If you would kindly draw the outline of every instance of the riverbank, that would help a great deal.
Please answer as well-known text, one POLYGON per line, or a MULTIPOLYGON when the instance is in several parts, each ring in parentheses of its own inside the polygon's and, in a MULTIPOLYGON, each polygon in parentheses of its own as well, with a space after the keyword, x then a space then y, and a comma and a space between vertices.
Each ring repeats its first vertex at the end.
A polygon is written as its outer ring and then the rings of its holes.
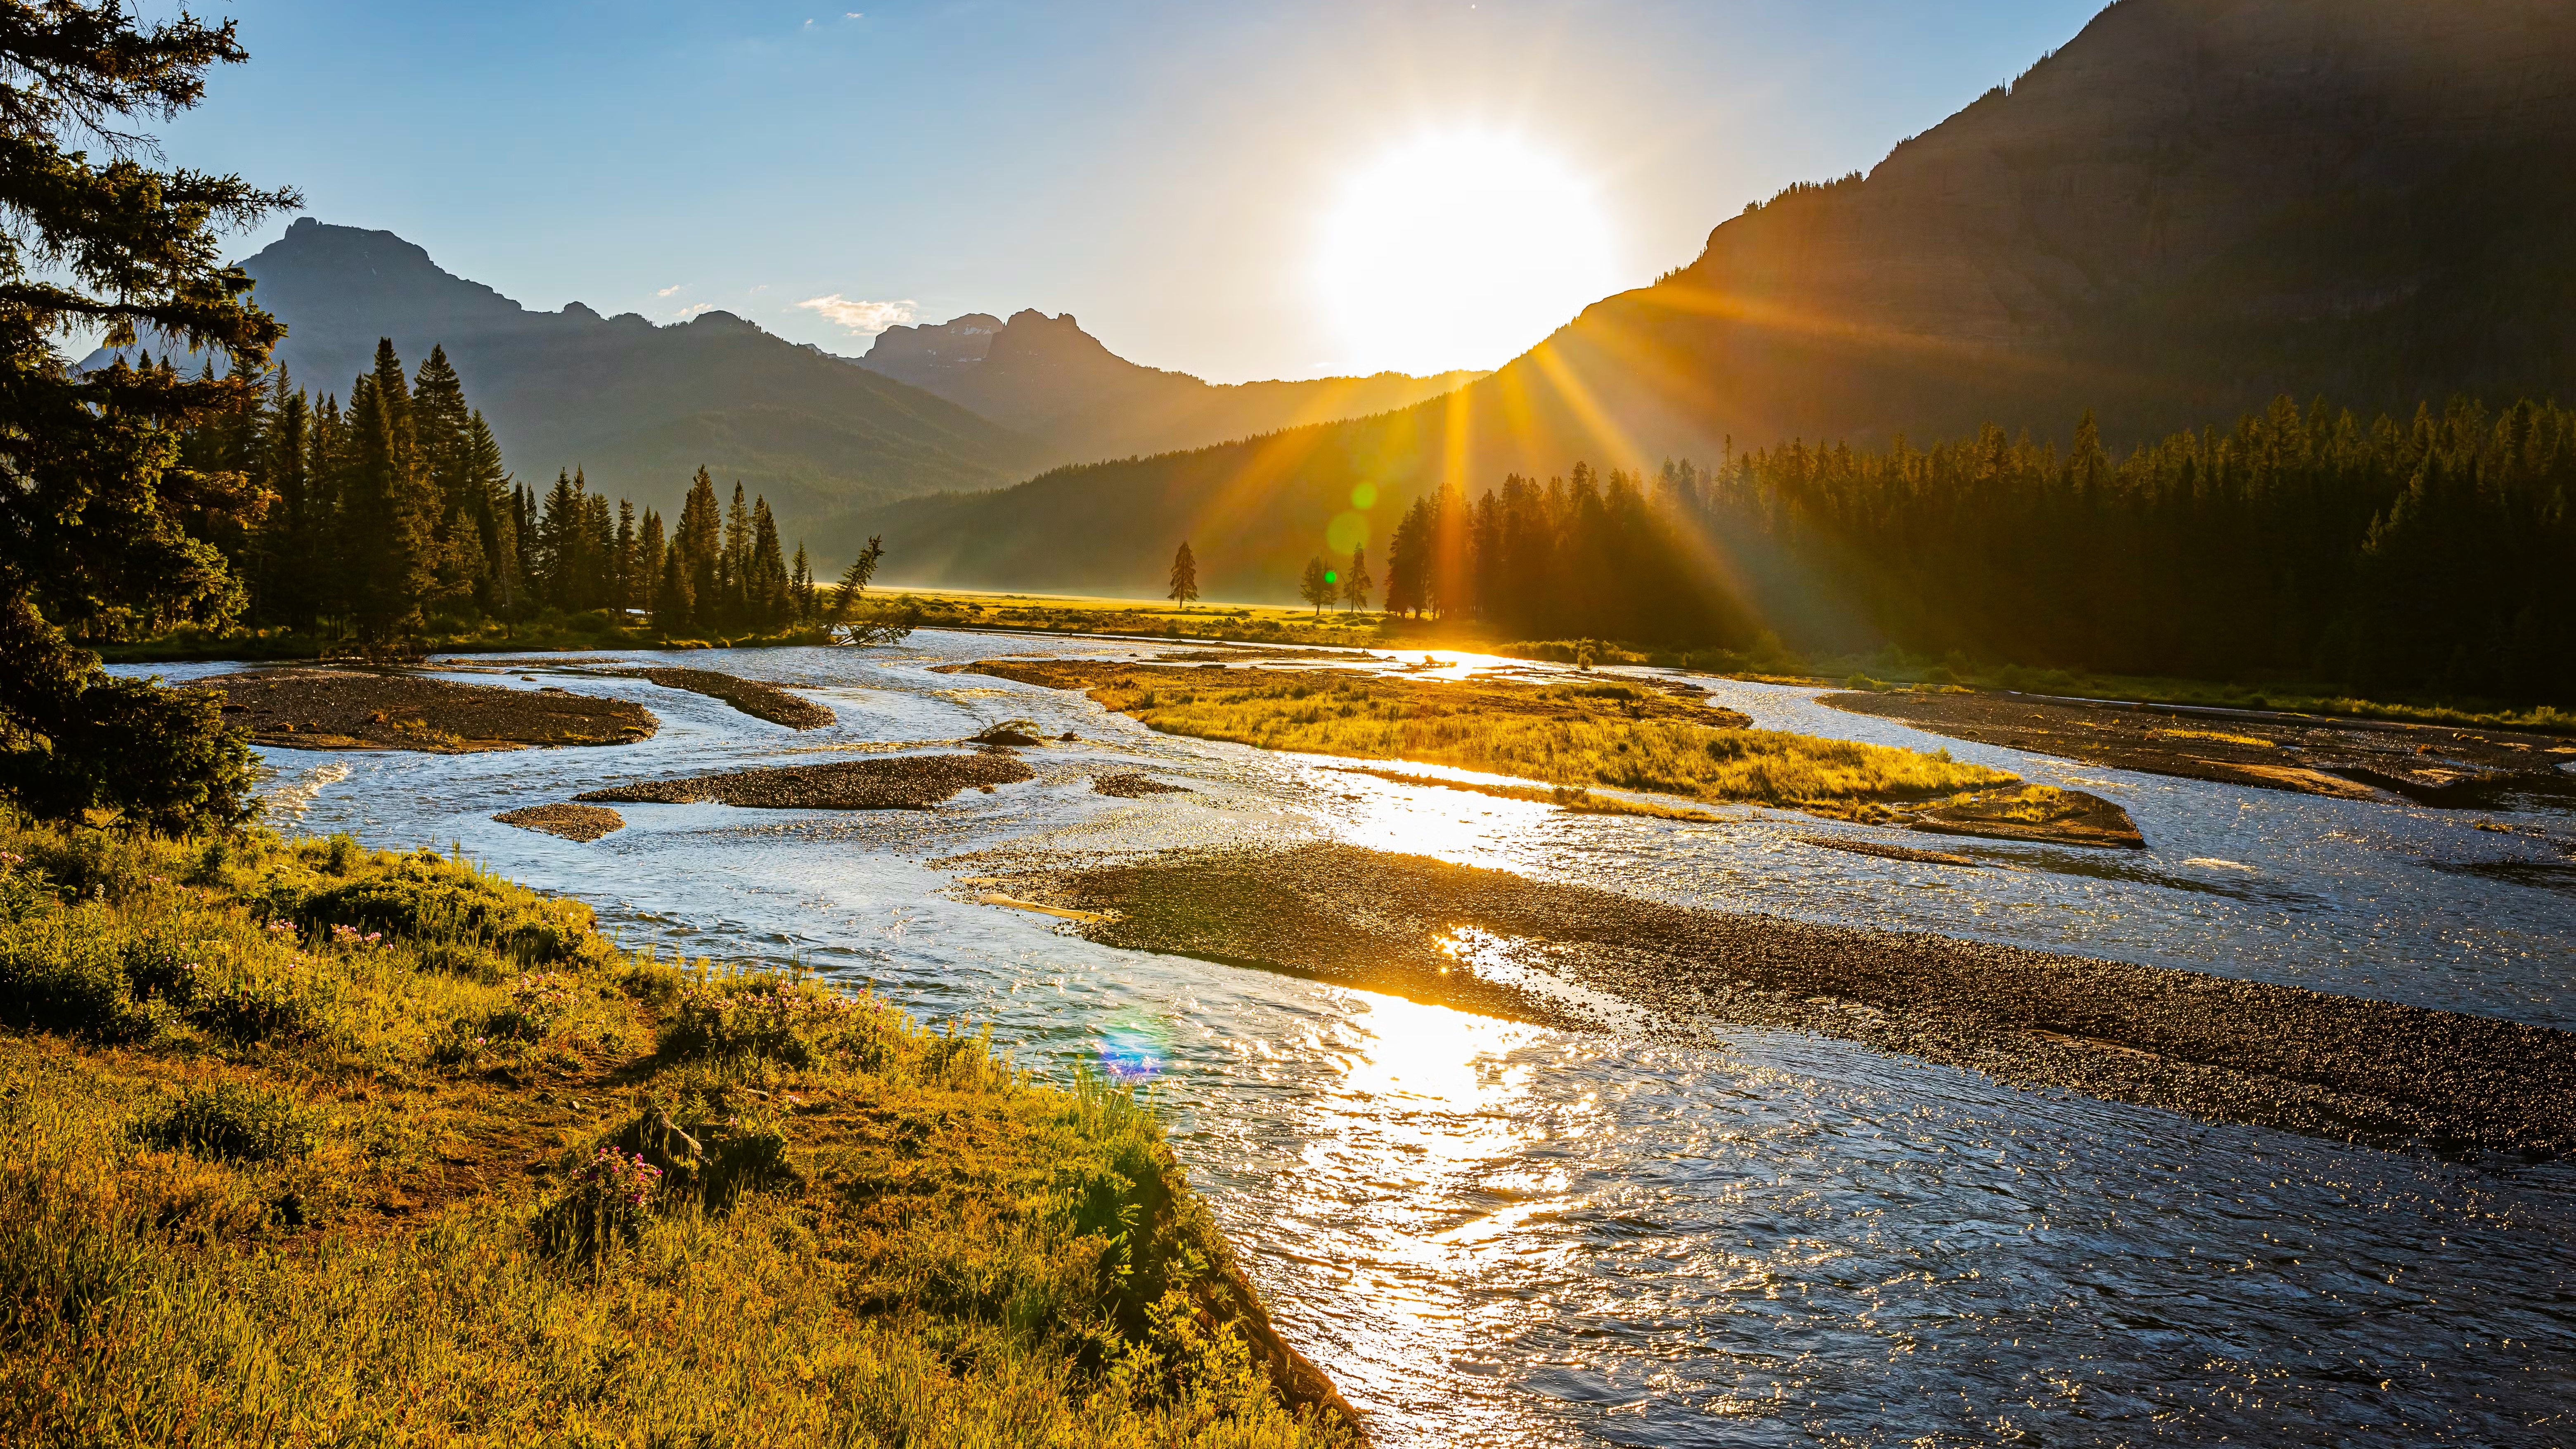
POLYGON ((997 885, 1013 898, 1087 915, 1079 932, 1097 943, 1257 967, 1509 1018, 1574 1028, 1595 1024, 1583 993, 1623 1003, 1690 1037, 1730 1025, 1806 1030, 1989 1075, 2023 1088, 2068 1090, 2223 1120, 2379 1143, 2554 1154, 2576 1150, 2576 1033, 2275 985, 1941 936, 1825 926, 1659 903, 1602 890, 1345 845, 1319 844, 1272 850, 1179 849, 1116 864, 1013 864, 997 853, 979 860, 975 885, 997 885))
POLYGON ((1087 1079, 1059 1091, 1011 1069, 979 1037, 926 1033, 886 1006, 801 978, 663 962, 619 951, 578 903, 541 897, 451 859, 364 851, 347 839, 163 842, 0 822, 0 1380, 0 1440, 16 1443, 1029 1443, 1323 1445, 1356 1440, 1337 1394, 1279 1338, 1150 1117, 1123 1092, 1087 1079))

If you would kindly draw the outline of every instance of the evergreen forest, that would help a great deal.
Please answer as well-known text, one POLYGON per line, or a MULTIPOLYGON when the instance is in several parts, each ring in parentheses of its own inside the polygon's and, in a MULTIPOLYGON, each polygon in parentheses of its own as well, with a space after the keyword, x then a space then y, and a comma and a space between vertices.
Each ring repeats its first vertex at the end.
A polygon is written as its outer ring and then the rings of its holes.
MULTIPOLYGON (((360 651, 402 652, 425 634, 483 620, 519 621, 602 611, 621 623, 642 615, 664 633, 766 634, 816 619, 818 593, 803 546, 786 555, 766 498, 747 499, 738 483, 727 507, 706 470, 699 469, 676 521, 591 489, 576 469, 540 491, 515 480, 442 349, 436 346, 410 377, 387 339, 371 371, 352 380, 345 402, 327 393, 317 401, 276 368, 253 404, 187 429, 180 443, 180 465, 200 476, 230 476, 260 505, 193 520, 191 531, 221 552, 244 595, 240 617, 246 624, 311 632, 360 651)), ((106 637, 161 622, 104 616, 66 621, 76 635, 106 637)))
POLYGON ((2565 703, 2576 697, 2576 411, 2528 401, 2498 410, 2465 399, 2400 420, 2285 400, 2226 427, 2176 434, 2115 457, 2087 415, 2066 449, 1989 428, 1958 442, 1871 450, 1795 443, 1637 474, 1580 467, 1544 483, 1515 475, 1477 498, 1455 488, 1417 500, 1390 539, 1386 604, 1391 611, 1478 620, 1509 638, 1591 637, 1751 648, 1768 632, 1803 650, 1856 653, 1888 642, 1915 653, 2035 666, 2210 679, 2328 678, 2366 689, 2565 703))

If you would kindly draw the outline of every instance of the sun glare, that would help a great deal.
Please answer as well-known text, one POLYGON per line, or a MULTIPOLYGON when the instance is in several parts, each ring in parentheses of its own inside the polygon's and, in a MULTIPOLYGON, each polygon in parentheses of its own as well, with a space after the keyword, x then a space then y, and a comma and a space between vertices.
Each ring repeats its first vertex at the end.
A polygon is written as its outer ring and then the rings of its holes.
POLYGON ((1362 371, 1393 369, 1420 373, 1496 366, 1525 350, 1592 302, 1618 289, 1609 224, 1595 190, 1562 159, 1518 137, 1498 132, 1458 131, 1427 134, 1389 151, 1348 177, 1323 229, 1315 278, 1352 364, 1362 371))

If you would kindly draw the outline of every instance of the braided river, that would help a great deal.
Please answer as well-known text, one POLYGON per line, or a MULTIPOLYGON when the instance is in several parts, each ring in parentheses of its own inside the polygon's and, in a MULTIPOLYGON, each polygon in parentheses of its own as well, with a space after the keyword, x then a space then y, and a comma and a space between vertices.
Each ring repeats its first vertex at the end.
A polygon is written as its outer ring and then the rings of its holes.
MULTIPOLYGON (((617 653, 810 688, 839 724, 795 733, 701 696, 552 663, 445 677, 635 699, 663 720, 657 737, 633 746, 453 755, 263 750, 272 823, 392 847, 455 847, 519 882, 591 902, 607 932, 637 949, 804 965, 869 986, 931 1025, 984 1029, 1022 1065, 1059 1078, 1088 1061, 1139 1080, 1291 1341, 1331 1375, 1385 1445, 2576 1444, 2576 1165, 2368 1148, 2003 1083, 1822 1037, 1721 1025, 1685 1034, 1612 1018, 1597 1032, 1540 1028, 1254 970, 1094 946, 1047 916, 980 903, 960 881, 994 858, 1333 839, 1698 906, 2016 943, 2576 1029, 2576 813, 2567 794, 2506 798, 2481 811, 2338 800, 2114 771, 1937 737, 1812 703, 1815 692, 1707 678, 1708 696, 1767 727, 1933 749, 2117 800, 2150 840, 2146 853, 1997 846, 2018 869, 1962 870, 1817 848, 1809 837, 1909 838, 1770 810, 1719 807, 1719 824, 1598 816, 1343 773, 1316 759, 1154 734, 1082 697, 934 667, 1001 655, 1139 657, 1139 641, 924 632, 893 648, 617 653), (710 804, 622 806, 628 828, 586 845, 493 823, 492 814, 612 784, 946 746, 1008 717, 1079 738, 1024 753, 1039 778, 917 812, 751 811, 710 804), (1138 770, 1191 791, 1128 801, 1093 792, 1095 774, 1138 770)), ((120 670, 192 678, 231 665, 120 670)))

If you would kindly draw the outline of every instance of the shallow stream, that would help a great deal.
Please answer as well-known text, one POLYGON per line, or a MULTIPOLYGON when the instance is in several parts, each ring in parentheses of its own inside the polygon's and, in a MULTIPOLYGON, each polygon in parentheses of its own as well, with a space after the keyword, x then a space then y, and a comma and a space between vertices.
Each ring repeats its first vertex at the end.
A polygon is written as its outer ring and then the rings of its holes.
POLYGON ((1964 870, 1819 849, 1801 837, 1923 838, 1741 808, 1714 825, 1597 816, 1343 773, 1331 762, 1156 735, 1081 698, 932 666, 1008 654, 1136 656, 1134 642, 926 632, 893 649, 617 655, 818 688, 841 723, 800 735, 692 693, 541 667, 454 677, 633 698, 662 717, 659 736, 636 746, 451 756, 264 750, 277 824, 386 846, 457 845, 509 877, 591 901, 614 936, 695 957, 792 959, 867 982, 926 1021, 985 1025, 1026 1064, 1060 1071, 1088 1059, 1149 1079, 1188 1166, 1295 1340, 1368 1413, 1381 1444, 1859 1445, 2394 1442, 2496 1445, 2576 1442, 2576 1167, 2380 1151, 2000 1084, 1825 1038, 1728 1027, 1722 1045, 1538 1028, 1270 974, 1101 948, 955 887, 978 853, 1337 839, 1724 909, 2001 940, 2576 1028, 2576 819, 2559 796, 2483 813, 2343 801, 2112 771, 1951 740, 1813 704, 1810 692, 1710 679, 1710 696, 1770 727, 1935 749, 2118 800, 2149 838, 2147 853, 1982 844, 1977 853, 2020 869, 1964 870), (1041 778, 921 812, 751 812, 713 805, 621 807, 627 829, 584 845, 493 823, 491 814, 618 782, 850 757, 857 746, 953 741, 1010 716, 1081 738, 1026 753, 1041 778), (1093 793, 1091 775, 1136 768, 1195 792, 1124 801, 1093 793))

